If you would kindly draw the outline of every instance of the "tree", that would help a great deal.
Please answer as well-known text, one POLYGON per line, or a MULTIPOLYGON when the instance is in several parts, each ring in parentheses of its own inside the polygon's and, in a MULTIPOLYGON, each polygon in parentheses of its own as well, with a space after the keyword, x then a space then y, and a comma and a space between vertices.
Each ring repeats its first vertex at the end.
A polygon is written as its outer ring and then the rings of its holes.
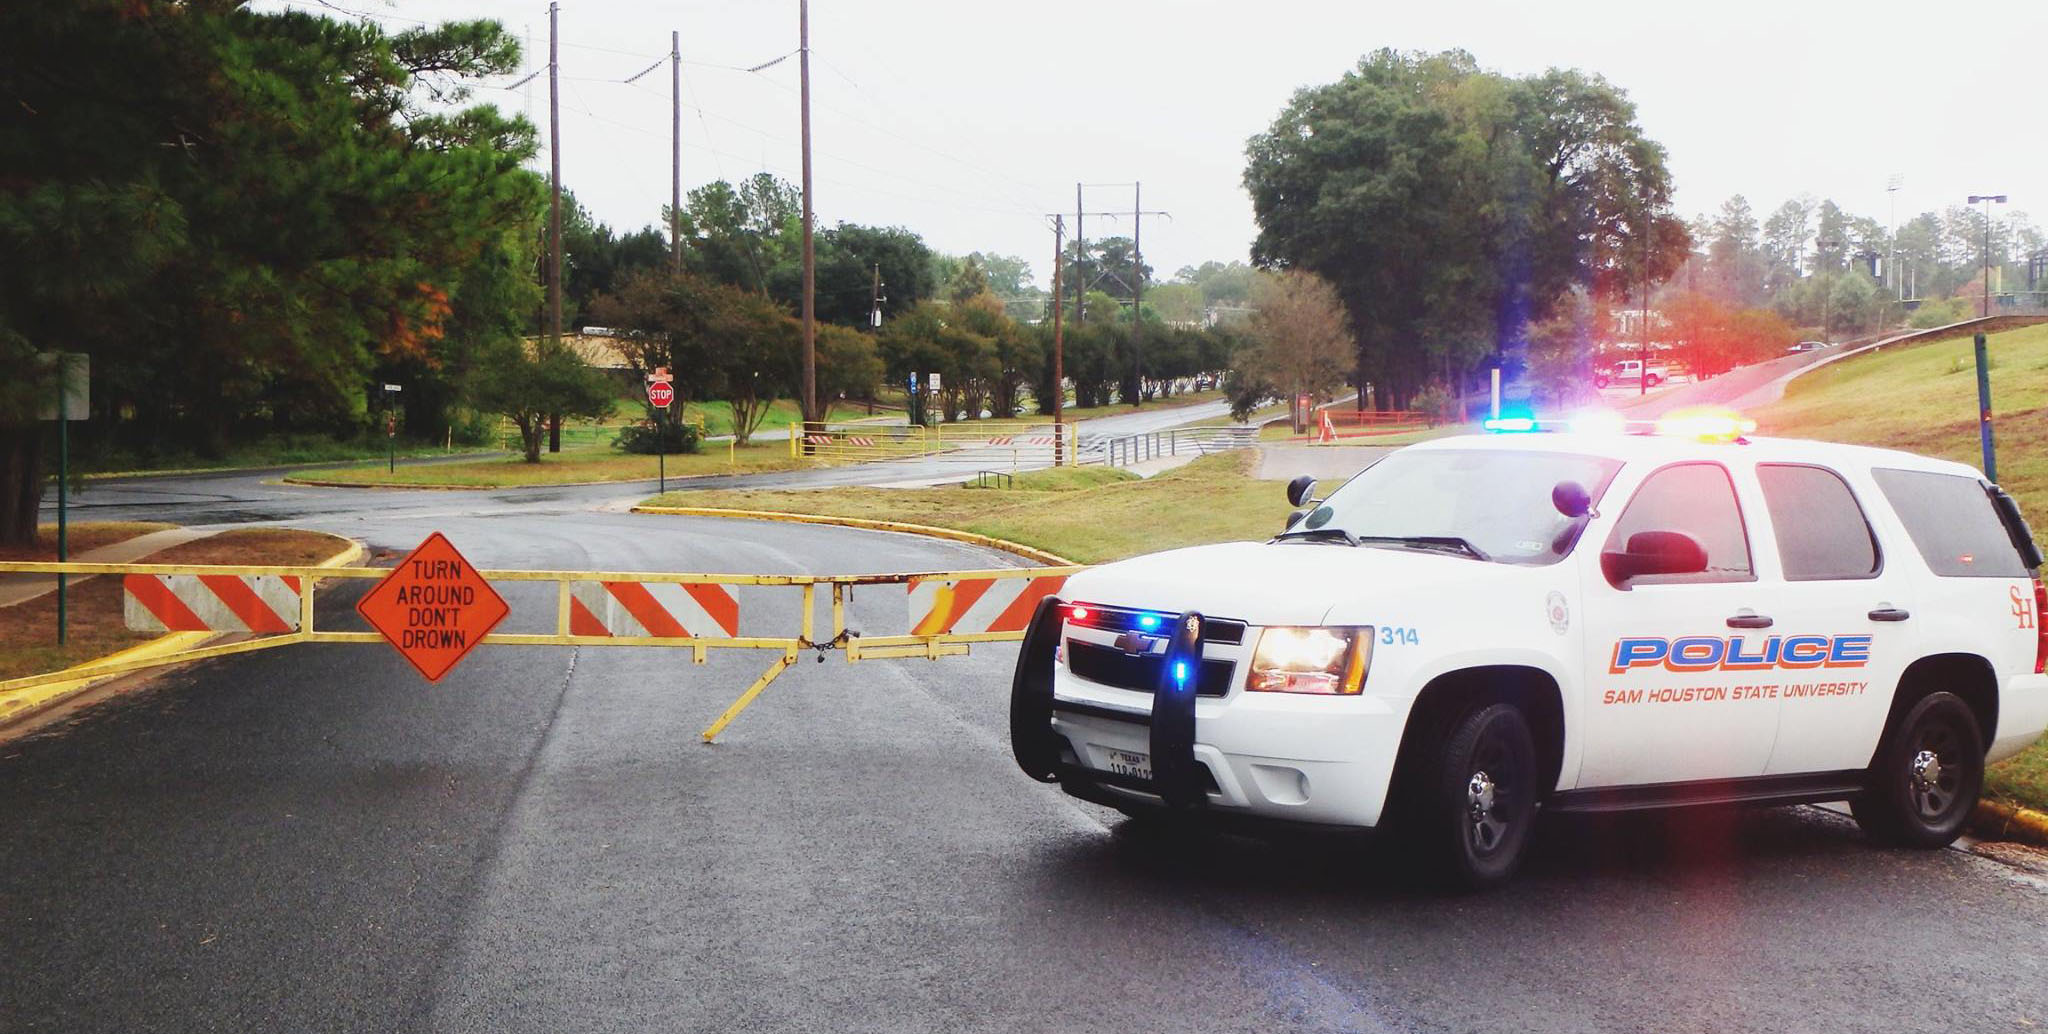
POLYGON ((1177 324, 1197 324, 1204 319, 1206 306, 1202 291, 1196 285, 1180 283, 1170 283, 1148 288, 1146 296, 1146 306, 1155 310, 1164 322, 1177 324))
POLYGON ((1382 404, 1401 404, 1427 380, 1448 374, 1457 382, 1494 352, 1514 353, 1527 322, 1574 285, 1611 299, 1636 286, 1646 265, 1652 281, 1668 276, 1691 250, 1683 225, 1670 210, 1670 184, 1662 148, 1645 137, 1624 94, 1598 77, 1563 69, 1521 79, 1485 72, 1464 52, 1417 56, 1381 49, 1335 83, 1299 91, 1266 132, 1251 138, 1244 179, 1261 229, 1252 253, 1257 264, 1315 271, 1336 286, 1353 319, 1357 380, 1376 385, 1382 404))
MULTIPOLYGON (((300 12, 258 13, 235 4, 132 0, 78 0, 68 4, 14 4, 0 9, 0 63, 12 116, 0 124, 8 181, 0 190, 0 249, 36 260, 17 264, 0 283, 0 348, 17 371, 28 353, 61 349, 93 354, 95 419, 79 428, 89 442, 217 453, 235 436, 286 429, 359 430, 365 426, 372 370, 387 363, 441 375, 454 286, 483 249, 532 226, 540 181, 520 166, 533 152, 533 128, 488 106, 461 107, 464 83, 517 67, 518 44, 492 21, 427 26, 390 35, 368 22, 342 23, 300 12)), ((0 542, 27 541, 42 488, 40 427, 20 404, 0 400, 0 542)))
POLYGON ((1527 379, 1533 399, 1540 401, 1547 397, 1553 406, 1563 409, 1589 398, 1592 375, 1594 340, 1599 321, 1597 308, 1583 292, 1574 292, 1550 307, 1552 314, 1528 327, 1527 379))
POLYGON ((474 393, 479 407, 508 416, 520 431, 524 462, 538 463, 551 415, 592 418, 606 414, 617 396, 615 385, 586 365, 573 351, 553 339, 541 338, 529 348, 515 343, 500 349, 478 372, 474 393))
POLYGON ((1713 218, 1707 253, 1710 290, 1724 302, 1745 306, 1760 304, 1765 298, 1767 266, 1758 236, 1759 226, 1747 200, 1739 193, 1724 202, 1717 216, 1713 218))
POLYGON ((1253 267, 1242 261, 1234 260, 1226 264, 1212 260, 1203 262, 1199 267, 1184 267, 1175 274, 1174 282, 1193 285, 1201 290, 1205 307, 1238 307, 1248 304, 1256 271, 1253 267))
POLYGON ((776 399, 793 394, 800 375, 801 347, 800 326, 774 302, 738 288, 715 284, 705 287, 707 341, 713 383, 720 385, 719 395, 731 409, 734 439, 738 445, 747 446, 776 399))
MULTIPOLYGON (((1257 309, 1249 328, 1251 346, 1238 356, 1233 382, 1241 387, 1233 393, 1233 416, 1241 421, 1256 404, 1255 394, 1278 395, 1291 399, 1304 394, 1325 402, 1343 382, 1352 357, 1355 339, 1341 298, 1329 283, 1313 273, 1291 270, 1258 279, 1251 298, 1257 309)), ((1307 414, 1297 413, 1297 431, 1307 414)))
POLYGON ((817 326, 815 343, 818 390, 824 398, 872 399, 885 371, 873 336, 839 325, 822 323, 817 326))

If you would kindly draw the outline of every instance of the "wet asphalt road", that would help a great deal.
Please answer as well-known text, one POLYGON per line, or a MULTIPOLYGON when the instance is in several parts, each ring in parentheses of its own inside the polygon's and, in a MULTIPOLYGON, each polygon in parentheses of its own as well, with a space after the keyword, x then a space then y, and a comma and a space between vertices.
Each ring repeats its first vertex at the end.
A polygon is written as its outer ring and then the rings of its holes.
MULTIPOLYGON (((1014 647, 981 647, 968 659, 799 664, 711 747, 695 735, 770 659, 734 650, 695 668, 679 651, 485 647, 431 688, 383 646, 297 646, 191 666, 0 751, 0 1031, 1436 1031, 2005 1031, 2048 1023, 2048 888, 1974 855, 1873 850, 1847 822, 1809 808, 1550 824, 1514 886, 1483 897, 1442 897, 1420 887, 1369 843, 1160 837, 1024 778, 1007 758, 1004 705, 1014 647)), ((655 517, 590 510, 620 489, 461 494, 280 489, 278 499, 223 499, 235 486, 186 486, 192 503, 158 511, 172 520, 234 506, 402 550, 439 528, 482 567, 796 571, 902 570, 1007 565, 1015 559, 952 543, 823 527, 655 517)), ((862 590, 852 604, 856 626, 887 632, 904 621, 902 594, 862 590)), ((510 631, 538 629, 552 612, 545 587, 512 586, 510 631)), ((793 599, 744 601, 750 615, 794 626, 793 599)), ((348 600, 339 592, 323 604, 323 625, 348 627, 348 600)))

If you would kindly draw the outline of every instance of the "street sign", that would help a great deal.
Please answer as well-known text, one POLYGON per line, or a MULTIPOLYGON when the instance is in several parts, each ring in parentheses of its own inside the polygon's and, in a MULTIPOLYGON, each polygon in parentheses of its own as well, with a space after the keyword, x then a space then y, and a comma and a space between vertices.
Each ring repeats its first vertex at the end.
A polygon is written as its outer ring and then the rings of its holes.
POLYGON ((675 392, 671 384, 665 381, 650 381, 647 385, 647 394, 650 404, 656 408, 666 410, 674 402, 675 392))
POLYGON ((440 532, 434 532, 357 603, 357 612, 431 682, 438 682, 508 614, 509 606, 440 532))
MULTIPOLYGON (((61 358, 62 368, 62 408, 66 421, 85 421, 89 416, 90 361, 86 353, 39 353, 35 359, 42 369, 56 372, 61 358)), ((38 420, 55 421, 59 407, 53 395, 43 403, 38 412, 38 420)))

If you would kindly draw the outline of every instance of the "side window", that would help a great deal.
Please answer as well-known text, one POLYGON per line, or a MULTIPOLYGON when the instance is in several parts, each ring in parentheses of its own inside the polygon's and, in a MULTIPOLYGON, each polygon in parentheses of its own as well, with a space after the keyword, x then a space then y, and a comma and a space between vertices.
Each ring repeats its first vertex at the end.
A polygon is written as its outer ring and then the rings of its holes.
POLYGON ((1879 551, 1866 517, 1847 483, 1834 471, 1816 466, 1759 463, 1757 471, 1787 581, 1872 578, 1879 572, 1879 551))
POLYGON ((1871 473, 1904 525, 1918 551, 1936 575, 1948 577, 2027 577, 2029 572, 1982 482, 1976 478, 1922 471, 1876 468, 1871 473))
POLYGON ((1648 531, 1684 532, 1699 542, 1707 556, 1707 570, 1696 574, 1645 576, 1633 580, 1635 585, 1744 581, 1754 578, 1744 524, 1734 487, 1725 469, 1715 463, 1685 463, 1667 467, 1653 473, 1638 489, 1620 519, 1605 549, 1621 550, 1633 534, 1648 531))

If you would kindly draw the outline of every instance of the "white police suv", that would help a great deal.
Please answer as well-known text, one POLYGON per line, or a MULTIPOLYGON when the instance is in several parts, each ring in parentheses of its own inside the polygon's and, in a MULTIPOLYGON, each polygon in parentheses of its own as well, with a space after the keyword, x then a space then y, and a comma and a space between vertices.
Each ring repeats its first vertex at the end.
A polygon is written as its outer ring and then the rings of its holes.
POLYGON ((1010 699, 1013 749, 1025 773, 1133 815, 1163 810, 1338 827, 1393 827, 1435 856, 1457 881, 1481 886, 1514 871, 1538 812, 1849 799, 1860 826, 1881 842, 1934 847, 1956 838, 1977 799, 1986 764, 2022 750, 2048 727, 2048 637, 2038 548, 2011 498, 1968 466, 1874 448, 1750 437, 1732 418, 1666 420, 1655 434, 1613 424, 1600 433, 1503 419, 1500 428, 1533 432, 1449 438, 1394 451, 1319 501, 1306 477, 1287 488, 1298 511, 1276 539, 1174 550, 1089 569, 1038 607, 1021 652, 1010 699))

